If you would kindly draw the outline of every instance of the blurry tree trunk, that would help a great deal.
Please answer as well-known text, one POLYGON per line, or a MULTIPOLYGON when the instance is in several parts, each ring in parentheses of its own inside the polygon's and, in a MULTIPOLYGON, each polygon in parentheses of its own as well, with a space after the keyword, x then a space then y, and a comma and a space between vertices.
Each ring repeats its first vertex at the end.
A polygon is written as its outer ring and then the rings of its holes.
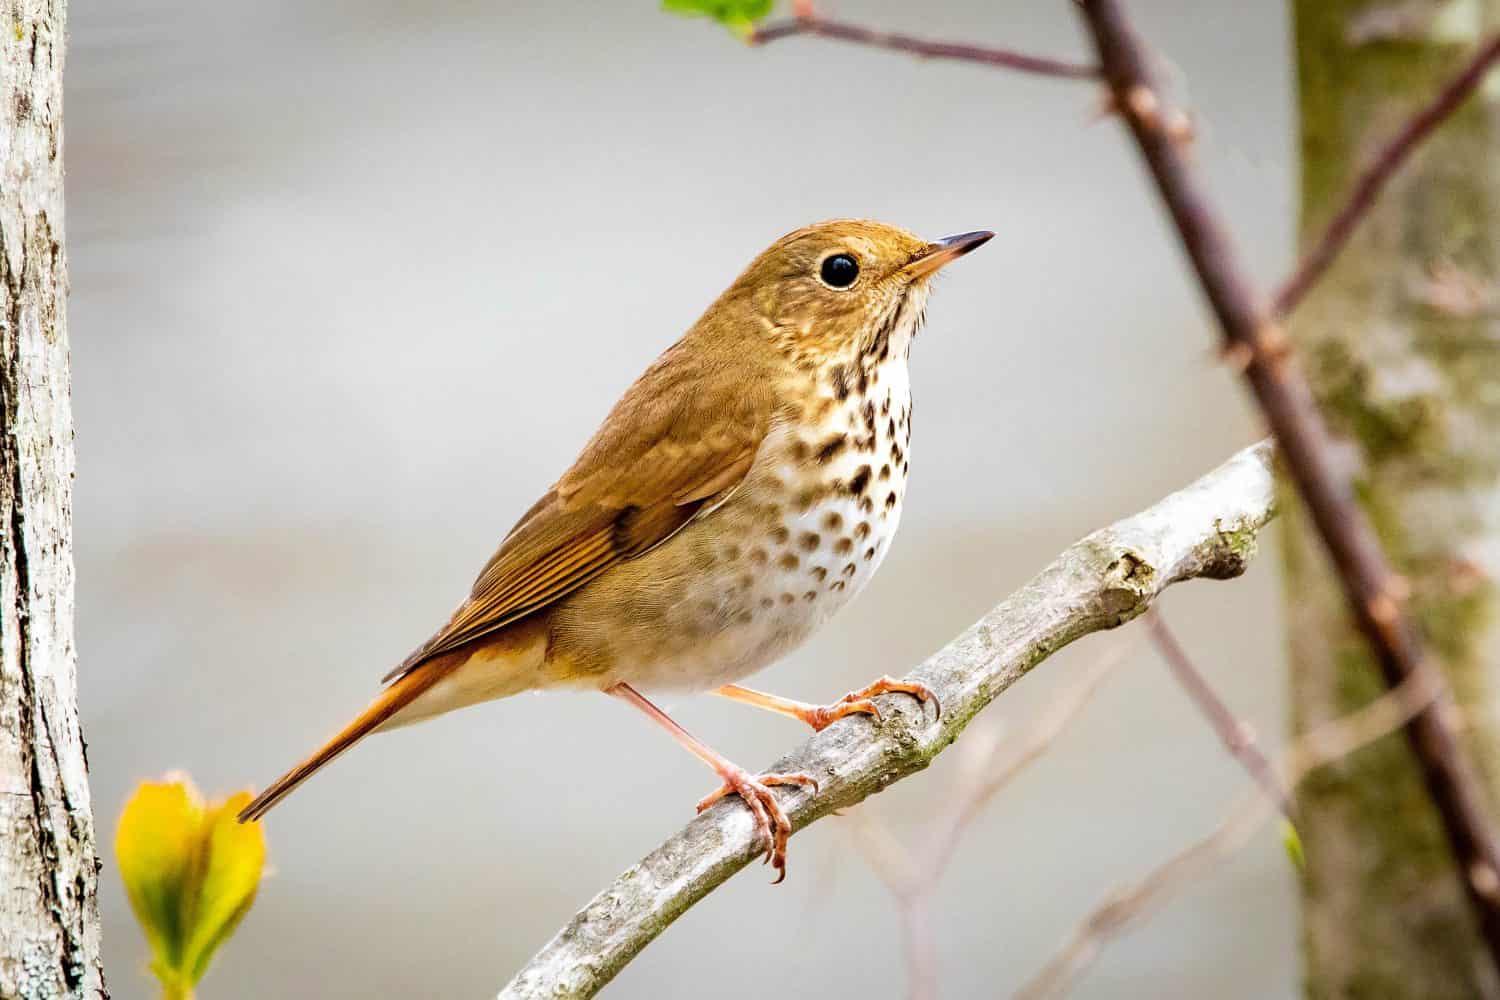
POLYGON ((71 488, 74 466, 63 252, 62 76, 66 0, 7 0, 0 4, 0 725, 0 998, 102 997, 95 840, 77 707, 73 629, 74 577, 71 548, 71 488))
MULTIPOLYGON (((1394 561, 1412 586, 1412 607, 1466 714, 1471 752, 1490 789, 1496 789, 1498 716, 1493 698, 1500 657, 1500 250, 1500 105, 1493 78, 1402 170, 1329 275, 1297 313, 1293 332, 1334 429, 1358 444, 1363 463, 1356 483, 1394 561)), ((1392 736, 1305 783, 1298 797, 1307 862, 1302 894, 1307 994, 1311 997, 1451 998, 1498 995, 1439 826, 1402 737, 1392 736)), ((1500 0, 1294 0, 1301 134, 1303 240, 1317 234, 1378 144, 1437 91, 1486 31, 1500 26, 1500 0)), ((1379 672, 1353 625, 1303 511, 1290 501, 1285 531, 1294 726, 1300 731, 1346 712, 1380 693, 1379 672)))

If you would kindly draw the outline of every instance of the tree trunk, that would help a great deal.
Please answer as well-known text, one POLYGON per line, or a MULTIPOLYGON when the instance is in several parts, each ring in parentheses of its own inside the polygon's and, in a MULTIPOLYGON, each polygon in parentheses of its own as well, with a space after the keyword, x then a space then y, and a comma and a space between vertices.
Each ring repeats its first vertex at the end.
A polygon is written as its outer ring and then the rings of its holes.
MULTIPOLYGON (((1491 697, 1500 650, 1500 600, 1495 581, 1500 568, 1500 159, 1500 106, 1492 80, 1402 170, 1315 293, 1299 308, 1293 330, 1313 384, 1336 431, 1359 445, 1358 489, 1393 559, 1412 586, 1412 608, 1467 717, 1468 747, 1489 788, 1496 788, 1498 719, 1491 697)), ((1305 783, 1298 798, 1307 864, 1302 889, 1307 994, 1312 997, 1449 998, 1500 995, 1438 825, 1403 739, 1394 735, 1305 783)), ((1500 25, 1500 0, 1294 0, 1301 133, 1303 240, 1319 232, 1376 148, 1454 72, 1485 31, 1500 25)), ((1291 503, 1284 529, 1294 728, 1301 730, 1354 708, 1380 693, 1379 672, 1352 623, 1303 511, 1291 503)))
POLYGON ((84 749, 77 712, 74 637, 74 574, 71 549, 71 492, 74 458, 64 297, 67 289, 63 251, 62 78, 66 0, 0 0, 0 415, 0 771, 0 997, 28 999, 105 996, 100 960, 95 843, 84 749))

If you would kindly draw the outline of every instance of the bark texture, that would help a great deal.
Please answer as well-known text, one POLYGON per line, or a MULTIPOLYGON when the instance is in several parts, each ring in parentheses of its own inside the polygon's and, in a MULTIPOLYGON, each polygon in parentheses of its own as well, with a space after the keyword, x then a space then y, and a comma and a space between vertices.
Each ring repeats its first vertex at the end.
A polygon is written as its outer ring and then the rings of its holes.
POLYGON ((71 547, 71 492, 74 458, 65 308, 66 266, 63 251, 62 84, 66 0, 0 0, 0 420, 0 740, 0 997, 26 999, 105 996, 100 960, 96 846, 76 699, 76 666, 73 631, 74 577, 71 547))
MULTIPOLYGON (((1500 221, 1500 103, 1493 80, 1434 135, 1394 180, 1335 265, 1298 311, 1292 332, 1332 429, 1359 445, 1359 494, 1391 557, 1412 587, 1411 608, 1469 723, 1464 737, 1489 789, 1497 787, 1497 721, 1491 693, 1500 646, 1495 578, 1500 569, 1500 221)), ((1300 787, 1298 802, 1307 863, 1302 892, 1307 995, 1314 997, 1446 998, 1500 995, 1436 817, 1404 741, 1391 736, 1348 760, 1319 772, 1300 787)), ((1315 238, 1376 148, 1441 87, 1483 36, 1500 25, 1500 0, 1426 0, 1396 4, 1378 0, 1294 0, 1301 134, 1303 237, 1315 238)), ((1379 693, 1378 675, 1300 506, 1288 499, 1285 548, 1294 725, 1301 732, 1350 711, 1379 693)))

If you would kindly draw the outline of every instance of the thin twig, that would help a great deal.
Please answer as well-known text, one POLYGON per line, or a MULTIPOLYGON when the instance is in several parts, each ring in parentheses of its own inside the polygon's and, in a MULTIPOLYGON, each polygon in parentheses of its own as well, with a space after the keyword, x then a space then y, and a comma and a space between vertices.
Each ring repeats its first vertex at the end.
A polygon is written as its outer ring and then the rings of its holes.
MULTIPOLYGON (((1274 810, 1275 797, 1266 795, 1264 785, 1241 800, 1217 830, 1178 853, 1134 883, 1117 889, 1079 923, 1061 949, 1015 996, 1020 1000, 1040 1000, 1061 995, 1096 959, 1106 943, 1163 904, 1173 892, 1246 844, 1274 810)), ((1444 695, 1444 682, 1430 666, 1351 714, 1325 723, 1298 739, 1284 756, 1276 780, 1278 786, 1296 786, 1314 770, 1337 761, 1401 727, 1444 695)))
MULTIPOLYGON (((1228 231, 1172 130, 1163 124, 1177 117, 1166 112, 1151 67, 1151 58, 1130 25, 1119 0, 1080 0, 1079 5, 1095 41, 1108 85, 1156 183, 1224 335, 1226 351, 1245 362, 1244 373, 1279 444, 1283 460, 1334 563, 1357 622, 1376 653, 1387 687, 1394 688, 1426 664, 1426 654, 1404 606, 1408 589, 1388 563, 1371 524, 1355 497, 1348 477, 1338 469, 1327 430, 1308 385, 1290 359, 1290 345, 1243 269, 1228 231)), ((1444 831, 1493 964, 1500 967, 1500 872, 1500 849, 1490 825, 1484 792, 1458 735, 1451 693, 1445 693, 1412 719, 1406 730, 1429 794, 1442 817, 1444 831)))
POLYGON ((1274 769, 1260 748, 1252 729, 1234 715, 1193 661, 1159 612, 1153 608, 1144 616, 1149 633, 1158 650, 1189 697, 1208 720, 1226 748, 1277 805, 1284 817, 1290 821, 1295 820, 1295 806, 1289 791, 1278 782, 1274 769))
POLYGON ((945 870, 964 831, 992 799, 1021 773, 1044 754, 1089 703, 1103 683, 1124 660, 1134 647, 1132 643, 1121 643, 1089 667, 1081 680, 1063 692, 1037 719, 1007 760, 997 762, 993 751, 986 766, 973 769, 974 775, 952 795, 952 807, 939 819, 921 853, 928 863, 928 883, 935 883, 945 870))
MULTIPOLYGON (((1084 635, 1120 625, 1143 612, 1167 586, 1192 578, 1226 579, 1244 572, 1258 534, 1275 509, 1271 446, 1263 442, 1239 453, 1223 466, 1144 512, 1090 535, 1071 546, 1037 576, 911 672, 910 678, 932 689, 944 708, 936 721, 909 697, 891 694, 878 699, 884 719, 850 718, 826 728, 772 767, 816 775, 819 790, 780 790, 779 797, 797 830, 836 810, 850 806, 922 769, 955 740, 978 712, 1050 655, 1084 635)), ((670 923, 761 853, 749 812, 736 802, 725 802, 708 809, 605 888, 520 970, 500 995, 505 998, 587 998, 603 987, 670 923)))
POLYGON ((846 816, 848 823, 846 830, 868 867, 898 900, 904 900, 921 892, 924 863, 882 823, 870 811, 868 806, 849 811, 846 816))
POLYGON ((931 917, 933 900, 942 877, 952 859, 963 832, 993 796, 1044 753, 1080 713, 1104 681, 1123 660, 1133 644, 1121 643, 1088 669, 1082 680, 1067 688, 1039 717, 1007 759, 997 764, 1002 743, 991 729, 971 733, 963 747, 965 767, 917 851, 906 846, 864 806, 851 812, 848 832, 866 863, 896 899, 909 978, 908 1000, 930 1000, 937 995, 937 943, 931 917))
POLYGON ((850 812, 847 831, 868 866, 896 899, 908 982, 907 1000, 934 1000, 938 993, 937 943, 931 920, 932 886, 925 881, 927 866, 868 811, 868 806, 850 812))
POLYGON ((797 35, 814 35, 867 46, 889 49, 920 57, 964 61, 1052 77, 1076 79, 1099 79, 1099 68, 1045 57, 1034 56, 1002 48, 927 40, 899 33, 882 32, 809 13, 764 25, 753 32, 749 39, 752 44, 762 44, 797 35))
POLYGON ((1275 315, 1280 318, 1291 312, 1326 271, 1379 196, 1385 185, 1418 146, 1468 98, 1500 60, 1500 32, 1481 44, 1459 72, 1444 86, 1430 103, 1407 121, 1360 174, 1342 207, 1307 251, 1276 294, 1273 306, 1275 315))

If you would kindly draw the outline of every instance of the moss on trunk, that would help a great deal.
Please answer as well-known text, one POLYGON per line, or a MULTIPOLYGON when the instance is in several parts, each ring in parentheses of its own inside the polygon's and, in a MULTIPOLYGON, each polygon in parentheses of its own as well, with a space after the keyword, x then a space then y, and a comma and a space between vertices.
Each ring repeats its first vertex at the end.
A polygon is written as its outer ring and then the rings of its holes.
MULTIPOLYGON (((1336 432, 1358 444, 1358 489, 1394 561, 1412 584, 1413 610, 1470 719, 1469 745, 1491 788, 1500 772, 1492 692, 1500 649, 1495 578, 1500 571, 1500 105, 1493 86, 1463 107, 1399 174, 1331 272, 1299 310, 1292 328, 1308 373, 1336 432)), ((1307 859, 1303 904, 1307 994, 1314 997, 1466 997, 1497 994, 1438 825, 1403 740, 1393 736, 1309 780, 1299 794, 1307 859)), ((1294 4, 1301 123, 1303 241, 1317 235, 1376 148, 1447 80, 1483 32, 1500 25, 1500 0, 1400 3, 1364 0, 1297 0, 1294 4)), ((1302 510, 1290 503, 1284 529, 1294 725, 1300 730, 1363 704, 1379 692, 1378 671, 1355 630, 1302 510)))

